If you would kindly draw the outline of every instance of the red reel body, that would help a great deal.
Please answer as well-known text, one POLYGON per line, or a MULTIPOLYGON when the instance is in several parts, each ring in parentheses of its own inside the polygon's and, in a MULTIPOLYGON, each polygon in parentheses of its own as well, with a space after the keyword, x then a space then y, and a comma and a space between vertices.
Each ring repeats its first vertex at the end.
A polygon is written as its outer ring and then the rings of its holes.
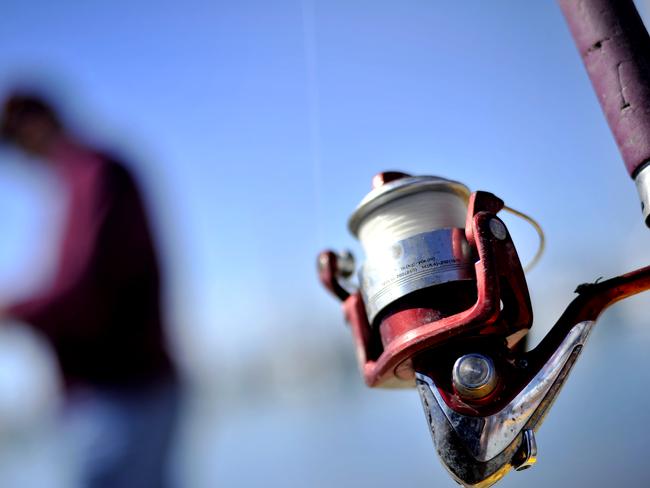
MULTIPOLYGON (((392 275, 368 266, 360 271, 360 288, 353 291, 347 281, 354 269, 352 257, 324 250, 319 256, 319 277, 324 286, 343 301, 344 314, 352 330, 360 369, 367 385, 373 387, 402 387, 417 386, 438 454, 453 478, 466 487, 485 488, 498 481, 512 468, 523 470, 535 463, 537 452, 534 434, 575 363, 600 313, 612 303, 650 288, 650 266, 610 280, 578 286, 576 298, 544 339, 534 350, 526 351, 524 338, 532 325, 532 308, 523 269, 508 230, 496 214, 505 207, 503 201, 490 193, 479 191, 469 195, 464 229, 455 227, 412 235, 394 245, 395 239, 379 243, 390 252, 372 251, 372 260, 386 261, 399 272, 392 275), (447 273, 427 275, 426 267, 431 263, 447 273), (423 250, 417 246, 436 246, 435 233, 445 249, 423 250), (418 253, 403 257, 409 249, 418 249, 426 256, 418 261, 418 253), (430 279, 409 288, 414 276, 430 279)), ((351 228, 357 236, 364 218, 376 218, 377 212, 394 201, 422 191, 452 191, 461 196, 464 187, 457 183, 432 177, 409 177, 400 172, 375 176, 376 189, 364 200, 351 219, 351 228)), ((427 219, 418 206, 405 207, 400 203, 396 208, 409 210, 418 219, 427 219)), ((409 221, 405 228, 419 228, 409 221)), ((393 229, 391 237, 400 234, 393 229)))

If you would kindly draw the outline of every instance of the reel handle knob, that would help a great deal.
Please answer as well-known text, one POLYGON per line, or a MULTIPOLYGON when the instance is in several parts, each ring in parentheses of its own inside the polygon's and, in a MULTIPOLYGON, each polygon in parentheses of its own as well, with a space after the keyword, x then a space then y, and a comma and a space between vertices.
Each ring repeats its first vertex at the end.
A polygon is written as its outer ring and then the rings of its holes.
POLYGON ((412 176, 409 174, 397 171, 387 171, 378 173, 372 178, 372 189, 378 188, 389 182, 406 177, 412 176))

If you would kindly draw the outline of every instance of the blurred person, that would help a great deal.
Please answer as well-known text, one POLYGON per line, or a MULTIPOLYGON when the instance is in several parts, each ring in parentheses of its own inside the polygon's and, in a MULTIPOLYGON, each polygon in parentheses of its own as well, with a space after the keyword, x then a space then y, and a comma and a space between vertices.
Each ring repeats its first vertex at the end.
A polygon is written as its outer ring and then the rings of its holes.
POLYGON ((64 379, 66 395, 63 423, 66 442, 73 443, 81 468, 82 486, 92 488, 153 487, 168 486, 168 457, 179 405, 179 390, 176 372, 165 344, 162 318, 158 259, 139 189, 129 171, 116 158, 86 145, 67 128, 53 105, 36 93, 17 91, 5 99, 0 118, 0 138, 52 167, 64 185, 68 204, 63 235, 57 254, 57 266, 51 281, 40 293, 21 303, 0 305, 0 318, 21 320, 43 334, 54 349, 64 379))

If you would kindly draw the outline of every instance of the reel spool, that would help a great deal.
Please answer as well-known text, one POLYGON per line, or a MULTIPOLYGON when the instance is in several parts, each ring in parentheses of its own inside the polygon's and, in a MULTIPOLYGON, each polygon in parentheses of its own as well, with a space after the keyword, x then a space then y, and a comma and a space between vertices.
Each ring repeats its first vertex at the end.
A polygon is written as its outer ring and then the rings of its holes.
POLYGON ((437 177, 424 176, 416 177, 402 176, 388 182, 382 174, 382 183, 366 196, 350 218, 348 226, 351 233, 360 240, 367 259, 359 271, 360 292, 371 324, 401 309, 413 307, 399 305, 404 297, 432 286, 438 286, 437 295, 444 295, 445 285, 453 286, 459 282, 466 292, 471 292, 475 278, 472 251, 465 237, 464 228, 470 192, 468 188, 460 183, 437 177))

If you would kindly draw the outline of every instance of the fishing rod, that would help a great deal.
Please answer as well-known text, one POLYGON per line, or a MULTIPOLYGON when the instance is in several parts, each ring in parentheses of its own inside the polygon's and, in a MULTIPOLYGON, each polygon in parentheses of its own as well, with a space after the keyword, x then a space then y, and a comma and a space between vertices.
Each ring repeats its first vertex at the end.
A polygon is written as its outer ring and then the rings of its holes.
MULTIPOLYGON (((539 256, 544 246, 543 232, 533 219, 506 206, 503 200, 487 191, 471 191, 460 182, 434 176, 414 176, 395 171, 376 174, 371 189, 348 220, 349 231, 360 240, 366 258, 358 271, 358 285, 352 280, 357 268, 351 252, 323 251, 318 258, 319 279, 341 301, 345 319, 350 325, 362 376, 369 387, 417 387, 438 456, 454 480, 463 486, 481 488, 493 485, 512 469, 523 470, 532 466, 537 460, 535 433, 565 382, 601 313, 613 303, 650 288, 650 266, 607 280, 577 286, 575 298, 538 346, 526 352, 525 339, 534 319, 524 269, 500 212, 510 211, 532 223, 540 234, 539 256)), ((645 224, 650 224, 650 40, 632 0, 558 0, 629 173, 638 188, 645 224)))

